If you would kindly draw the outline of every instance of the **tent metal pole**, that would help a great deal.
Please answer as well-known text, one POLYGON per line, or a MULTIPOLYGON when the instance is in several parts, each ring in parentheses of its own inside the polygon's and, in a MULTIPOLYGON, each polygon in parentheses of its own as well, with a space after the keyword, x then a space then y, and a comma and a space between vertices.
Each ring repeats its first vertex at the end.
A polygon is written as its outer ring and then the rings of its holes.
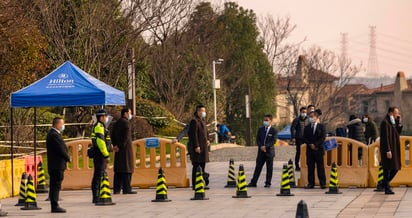
MULTIPOLYGON (((35 181, 37 181, 37 158, 36 150, 37 146, 37 119, 36 121, 37 113, 37 109, 38 108, 34 107, 34 181, 35 181)), ((37 182, 36 182, 36 184, 37 186, 37 182)))
POLYGON ((10 111, 10 123, 11 131, 10 129, 11 138, 10 136, 11 144, 10 158, 11 162, 11 180, 12 190, 11 188, 12 198, 14 195, 14 150, 13 145, 14 145, 13 128, 13 109, 11 106, 10 111))

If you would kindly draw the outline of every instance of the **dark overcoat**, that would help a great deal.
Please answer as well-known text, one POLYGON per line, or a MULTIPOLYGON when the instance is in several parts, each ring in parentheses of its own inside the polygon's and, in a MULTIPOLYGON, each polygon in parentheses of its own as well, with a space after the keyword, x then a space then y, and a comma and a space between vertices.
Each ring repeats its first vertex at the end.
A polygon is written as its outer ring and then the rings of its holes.
POLYGON ((120 118, 113 126, 112 133, 111 137, 113 145, 118 147, 119 151, 115 152, 114 167, 114 172, 123 173, 133 173, 134 169, 134 157, 132 145, 131 134, 131 129, 129 121, 124 118, 120 118))
POLYGON ((190 145, 188 147, 189 152, 192 163, 202 163, 209 162, 209 156, 208 137, 208 133, 206 124, 204 120, 197 116, 194 116, 189 125, 189 131, 188 133, 190 145), (196 147, 200 147, 200 153, 196 153, 195 150, 196 147))
POLYGON ((399 170, 401 169, 400 150, 400 134, 402 130, 402 124, 401 126, 397 120, 395 124, 390 123, 390 119, 388 114, 381 123, 380 128, 380 148, 382 167, 385 169, 390 169, 399 170), (391 150, 392 155, 392 159, 388 159, 386 153, 391 150))
POLYGON ((70 159, 66 145, 61 135, 56 129, 53 128, 48 132, 46 140, 47 153, 48 169, 51 170, 51 169, 58 170, 65 170, 66 168, 66 162, 70 162, 70 159))

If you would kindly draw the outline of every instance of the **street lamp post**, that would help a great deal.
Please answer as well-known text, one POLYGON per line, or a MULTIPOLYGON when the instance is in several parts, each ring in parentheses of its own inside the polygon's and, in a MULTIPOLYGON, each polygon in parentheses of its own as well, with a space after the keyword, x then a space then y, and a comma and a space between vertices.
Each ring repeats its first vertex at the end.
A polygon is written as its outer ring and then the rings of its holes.
MULTIPOLYGON (((214 130, 216 130, 217 120, 217 104, 216 93, 216 89, 219 89, 220 87, 220 80, 216 80, 216 64, 221 64, 224 60, 220 58, 219 59, 215 61, 215 60, 212 61, 213 71, 213 84, 212 82, 213 88, 214 106, 214 130)), ((216 132, 215 135, 215 143, 218 143, 218 136, 216 132)))

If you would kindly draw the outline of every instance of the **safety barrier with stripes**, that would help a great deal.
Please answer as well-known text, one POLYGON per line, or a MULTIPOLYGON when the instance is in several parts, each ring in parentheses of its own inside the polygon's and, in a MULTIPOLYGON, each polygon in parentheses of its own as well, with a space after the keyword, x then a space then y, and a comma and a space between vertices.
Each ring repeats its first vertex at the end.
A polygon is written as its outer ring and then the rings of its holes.
MULTIPOLYGON (((186 146, 180 143, 171 143, 171 139, 155 138, 147 138, 134 141, 132 142, 134 156, 135 168, 132 177, 132 186, 144 188, 155 187, 156 185, 158 170, 161 166, 167 178, 168 186, 185 187, 189 187, 189 180, 187 176, 186 165, 186 146)), ((87 148, 91 146, 91 140, 79 140, 66 143, 68 147, 71 158, 71 162, 68 166, 62 186, 63 189, 71 189, 90 188, 91 181, 93 174, 92 160, 87 157, 87 148)), ((109 164, 107 171, 110 180, 110 184, 113 185, 113 166, 109 164)))

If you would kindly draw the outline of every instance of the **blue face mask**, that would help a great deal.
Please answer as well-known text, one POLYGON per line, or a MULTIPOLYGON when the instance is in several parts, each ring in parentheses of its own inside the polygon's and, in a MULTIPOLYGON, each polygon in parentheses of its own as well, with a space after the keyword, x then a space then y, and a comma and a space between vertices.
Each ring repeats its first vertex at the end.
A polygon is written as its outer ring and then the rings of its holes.
POLYGON ((269 126, 269 122, 267 121, 263 121, 263 125, 266 127, 269 126))
POLYGON ((309 123, 312 123, 310 124, 314 123, 314 119, 311 117, 309 117, 309 123))

